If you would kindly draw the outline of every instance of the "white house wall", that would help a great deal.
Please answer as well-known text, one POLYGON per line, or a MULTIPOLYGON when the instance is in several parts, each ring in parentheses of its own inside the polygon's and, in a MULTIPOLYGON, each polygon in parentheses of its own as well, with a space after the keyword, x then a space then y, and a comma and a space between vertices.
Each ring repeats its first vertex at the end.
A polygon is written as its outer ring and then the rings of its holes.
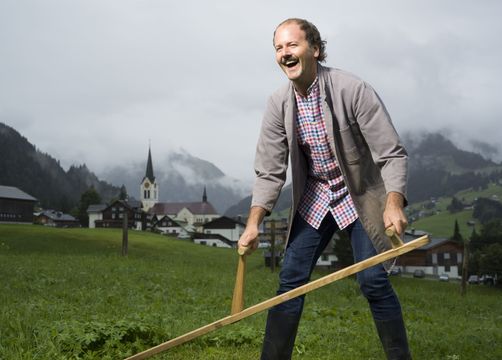
POLYGON ((236 242, 239 240, 240 236, 243 232, 243 228, 239 226, 239 227, 232 229, 206 229, 203 233, 210 234, 217 234, 221 235, 230 240, 234 242, 236 242))
POLYGON ((102 220, 102 213, 89 213, 89 228, 95 228, 95 221, 100 220, 102 220))
POLYGON ((220 240, 216 239, 194 239, 194 243, 197 244, 209 246, 211 246, 223 248, 232 248, 228 244, 220 240))

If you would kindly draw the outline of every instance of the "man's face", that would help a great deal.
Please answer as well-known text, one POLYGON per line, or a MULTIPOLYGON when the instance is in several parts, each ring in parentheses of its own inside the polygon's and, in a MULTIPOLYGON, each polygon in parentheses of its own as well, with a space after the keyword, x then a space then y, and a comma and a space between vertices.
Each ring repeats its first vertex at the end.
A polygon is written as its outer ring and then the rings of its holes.
POLYGON ((305 33, 298 24, 292 22, 281 25, 276 31, 274 38, 274 45, 276 52, 276 61, 287 76, 292 81, 297 85, 309 86, 315 78, 317 69, 317 59, 319 55, 319 50, 316 46, 311 47, 305 37, 305 33))

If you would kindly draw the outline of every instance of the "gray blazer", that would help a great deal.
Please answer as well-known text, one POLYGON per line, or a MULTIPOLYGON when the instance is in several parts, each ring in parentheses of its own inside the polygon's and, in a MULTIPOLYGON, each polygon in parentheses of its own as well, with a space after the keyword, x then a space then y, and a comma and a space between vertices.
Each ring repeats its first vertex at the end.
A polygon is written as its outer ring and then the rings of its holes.
MULTIPOLYGON (((384 233, 383 212, 387 193, 393 191, 401 193, 406 197, 407 169, 407 154, 393 126, 389 115, 384 105, 372 87, 357 77, 341 70, 324 67, 319 64, 318 73, 322 104, 330 146, 337 159, 346 184, 360 219, 365 229, 379 253, 391 248, 391 243, 384 233)), ((296 105, 292 82, 278 90, 270 97, 263 120, 256 151, 255 164, 256 179, 253 190, 252 205, 262 207, 270 214, 285 182, 289 157, 291 162, 292 178, 292 216, 296 213, 308 176, 308 162, 298 143, 295 129, 296 119, 296 105)))

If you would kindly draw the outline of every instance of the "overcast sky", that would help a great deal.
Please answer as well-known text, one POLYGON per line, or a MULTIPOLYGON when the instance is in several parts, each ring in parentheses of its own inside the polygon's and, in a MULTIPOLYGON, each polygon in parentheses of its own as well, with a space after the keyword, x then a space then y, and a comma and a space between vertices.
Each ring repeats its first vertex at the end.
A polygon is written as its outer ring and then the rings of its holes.
POLYGON ((446 132, 466 146, 474 139, 498 146, 502 135, 500 123, 502 108, 500 85, 502 70, 501 24, 502 2, 496 1, 292 1, 246 1, 74 0, 46 1, 0 0, 0 121, 16 129, 41 150, 59 159, 64 167, 85 162, 96 173, 113 164, 145 160, 150 139, 154 162, 171 150, 182 148, 196 156, 212 162, 229 175, 244 180, 251 179, 255 147, 266 98, 287 80, 274 61, 272 33, 278 23, 289 17, 302 17, 314 22, 327 42, 328 64, 357 74, 375 87, 384 101, 399 132, 425 130, 446 132))

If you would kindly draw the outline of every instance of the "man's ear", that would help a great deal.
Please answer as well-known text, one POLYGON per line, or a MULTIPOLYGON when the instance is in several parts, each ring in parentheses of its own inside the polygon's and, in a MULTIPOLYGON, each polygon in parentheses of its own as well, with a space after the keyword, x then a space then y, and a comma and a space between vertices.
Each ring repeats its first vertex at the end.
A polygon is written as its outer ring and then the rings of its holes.
POLYGON ((318 59, 320 54, 320 50, 318 46, 316 45, 314 46, 313 47, 314 52, 314 56, 317 60, 318 59))

